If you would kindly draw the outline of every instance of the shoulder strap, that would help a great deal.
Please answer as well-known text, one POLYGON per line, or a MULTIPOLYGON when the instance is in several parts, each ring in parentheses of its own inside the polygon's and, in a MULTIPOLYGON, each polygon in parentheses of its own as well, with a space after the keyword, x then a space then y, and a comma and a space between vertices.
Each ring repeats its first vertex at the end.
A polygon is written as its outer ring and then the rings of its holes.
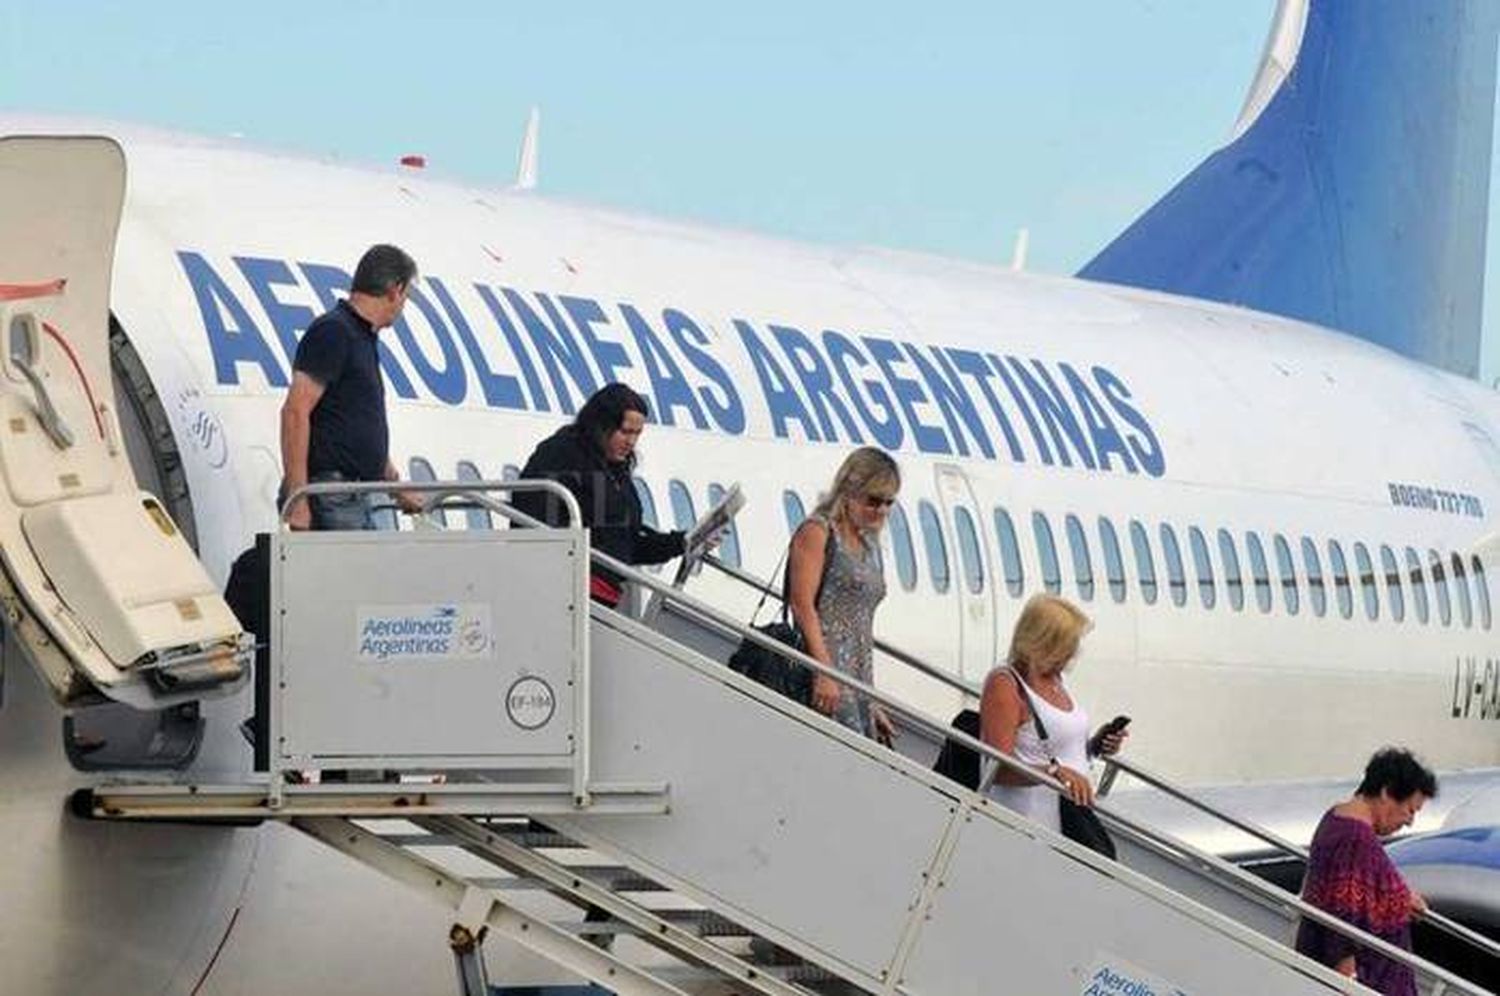
MULTIPOLYGON (((818 587, 814 597, 814 607, 818 605, 836 552, 833 522, 823 522, 826 532, 823 563, 818 587)), ((808 519, 793 532, 793 538, 787 542, 787 551, 783 555, 786 565, 783 581, 781 617, 784 623, 788 618, 789 610, 791 563, 789 556, 790 546, 797 532, 801 530, 807 521, 816 521, 808 519)))
POLYGON ((1007 667, 1006 671, 1011 677, 1015 683, 1019 693, 1025 702, 1030 713, 1038 734, 1039 739, 1045 743, 1049 738, 1043 721, 1037 709, 1021 674, 1013 668, 1007 667))

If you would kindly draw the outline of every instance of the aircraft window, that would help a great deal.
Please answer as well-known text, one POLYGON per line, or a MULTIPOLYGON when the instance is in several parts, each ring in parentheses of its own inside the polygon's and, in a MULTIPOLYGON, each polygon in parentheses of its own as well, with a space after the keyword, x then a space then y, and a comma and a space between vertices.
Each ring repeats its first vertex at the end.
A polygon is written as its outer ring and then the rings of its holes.
POLYGON ((1245 534, 1245 541, 1257 605, 1262 613, 1270 613, 1273 601, 1268 566, 1262 542, 1258 534, 1252 531, 1245 534))
POLYGON ((1458 594, 1458 602, 1460 613, 1460 617, 1465 628, 1471 628, 1473 623, 1472 603, 1462 559, 1458 554, 1454 553, 1451 558, 1453 585, 1458 594))
POLYGON ((1060 571, 1056 548, 1051 527, 1044 513, 1034 510, 1032 520, 1034 534, 1041 562, 1042 578, 1045 589, 1052 594, 1060 594, 1061 586, 1060 571))
MULTIPOLYGON (((644 479, 637 475, 632 475, 632 483, 640 502, 643 523, 653 529, 660 529, 656 504, 651 491, 644 479)), ((641 568, 654 574, 662 570, 662 564, 653 564, 649 565, 641 565, 641 568)))
POLYGON ((1216 585, 1208 548, 1205 538, 1198 527, 1194 526, 1189 529, 1190 546, 1194 560, 1201 603, 1205 609, 1212 609, 1216 602, 1216 585))
MULTIPOLYGON (((741 566, 741 556, 736 521, 731 517, 717 550, 717 555, 729 566, 737 568, 741 566)), ((712 507, 724 498, 726 491, 722 486, 712 482, 708 487, 708 496, 709 506, 712 507)))
POLYGON ((1137 567, 1141 593, 1146 604, 1155 604, 1158 592, 1154 562, 1146 529, 1139 521, 1131 520, 1129 531, 1137 567))
POLYGON ((1471 559, 1472 572, 1479 611, 1480 622, 1483 629, 1490 630, 1492 623, 1492 612, 1486 577, 1482 562, 1476 554, 1471 559))
POLYGON ((1452 618, 1451 598, 1446 575, 1446 571, 1441 556, 1434 550, 1429 550, 1429 560, 1439 619, 1443 626, 1451 626, 1452 618))
MULTIPOLYGON (((464 508, 465 528, 472 530, 486 530, 492 528, 492 522, 490 514, 485 508, 464 508)), ((469 461, 459 461, 456 468, 456 478, 461 481, 479 481, 483 479, 476 465, 469 461)), ((488 493, 490 497, 494 497, 503 500, 506 496, 502 493, 488 493)))
POLYGON ((1104 557, 1107 580, 1111 596, 1116 603, 1123 603, 1127 594, 1124 565, 1120 546, 1115 528, 1110 520, 1102 516, 1098 520, 1099 534, 1104 557))
MULTIPOLYGON (((1274 537, 1273 543, 1281 581, 1285 611, 1290 616, 1297 615, 1300 605, 1295 569, 1295 563, 1290 545, 1283 535, 1278 533, 1274 537)), ((1304 538, 1303 545, 1304 554, 1310 554, 1308 569, 1310 599, 1317 614, 1321 615, 1322 598, 1321 575, 1315 573, 1318 569, 1315 549, 1304 538), (1317 588, 1312 582, 1317 576, 1317 588)))
POLYGON ((1420 557, 1413 548, 1408 547, 1404 550, 1412 594, 1412 599, 1418 622, 1424 625, 1429 622, 1429 604, 1427 590, 1420 557))
POLYGON ((1076 515, 1068 514, 1065 520, 1065 528, 1071 553, 1076 586, 1080 598, 1085 601, 1092 601, 1094 594, 1094 581, 1091 562, 1084 530, 1076 515))
POLYGON ((1313 613, 1321 619, 1325 614, 1327 598, 1318 551, 1311 539, 1303 537, 1301 547, 1308 580, 1309 600, 1313 613))
POLYGON ((1353 610, 1353 595, 1345 557, 1341 546, 1337 540, 1329 540, 1328 545, 1329 568, 1333 581, 1337 604, 1341 616, 1346 619, 1352 618, 1353 610))
POLYGON ((1168 576, 1169 589, 1172 602, 1180 607, 1186 604, 1186 583, 1184 567, 1178 542, 1174 531, 1169 524, 1163 523, 1159 529, 1168 576))
POLYGON ((1013 596, 1021 595, 1024 588, 1024 572, 1018 543, 1012 519, 1004 508, 997 507, 994 512, 994 517, 1001 557, 1001 564, 1008 593, 1013 596))
POLYGON ((1377 581, 1371 559, 1365 544, 1357 542, 1353 546, 1356 568, 1359 577, 1365 611, 1368 619, 1372 621, 1377 620, 1379 616, 1377 581))
POLYGON ((783 492, 782 500, 784 513, 786 518, 789 534, 794 533, 806 517, 804 505, 799 495, 794 491, 788 489, 783 492))
POLYGON ((966 585, 971 593, 978 594, 984 590, 984 577, 982 555, 973 519, 967 508, 961 507, 954 507, 954 523, 966 585))
POLYGON ((919 523, 927 556, 930 579, 936 591, 941 595, 949 590, 951 579, 946 545, 937 512, 930 502, 923 500, 918 505, 919 523))
POLYGON ((1405 614, 1405 601, 1401 583, 1401 572, 1395 554, 1388 545, 1381 545, 1381 563, 1385 578, 1388 602, 1393 620, 1398 623, 1403 622, 1405 614))
POLYGON ((660 529, 655 501, 648 485, 641 476, 632 476, 632 482, 640 503, 643 523, 653 529, 660 529))
POLYGON ((502 468, 501 479, 505 481, 519 480, 520 476, 520 468, 513 464, 505 464, 502 468))
MULTIPOLYGON (((910 591, 915 589, 918 575, 916 561, 908 519, 899 501, 890 508, 888 528, 892 538, 899 581, 904 590, 910 591)), ((796 505, 800 511, 800 500, 796 505)), ((792 499, 796 501, 796 496, 792 494, 792 499)), ((789 517, 792 511, 788 508, 789 517)))
POLYGON ((1225 574, 1227 591, 1231 607, 1237 611, 1242 611, 1244 603, 1244 591, 1240 568, 1239 560, 1231 534, 1226 529, 1219 529, 1217 536, 1221 560, 1225 574))
POLYGON ((690 529, 696 520, 695 508, 690 494, 687 488, 680 480, 672 479, 669 483, 669 499, 673 512, 675 527, 682 530, 690 529))
MULTIPOLYGON (((409 459, 409 479, 415 482, 432 482, 437 480, 433 467, 427 459, 419 456, 409 459)), ((440 528, 446 528, 448 523, 446 512, 440 508, 423 514, 424 518, 430 523, 440 528)), ((427 495, 423 498, 428 498, 432 495, 427 495)))

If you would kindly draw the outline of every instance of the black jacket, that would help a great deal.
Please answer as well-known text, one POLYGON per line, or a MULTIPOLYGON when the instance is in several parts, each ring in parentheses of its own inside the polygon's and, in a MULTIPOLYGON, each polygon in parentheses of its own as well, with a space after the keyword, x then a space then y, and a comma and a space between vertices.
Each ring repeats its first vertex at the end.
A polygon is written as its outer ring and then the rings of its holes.
MULTIPOLYGON (((630 565, 663 563, 683 553, 684 535, 681 531, 661 532, 643 524, 641 506, 627 464, 609 464, 572 425, 565 426, 537 446, 521 472, 523 478, 548 478, 558 481, 576 497, 593 548, 630 565)), ((553 525, 564 525, 567 515, 560 501, 539 492, 517 492, 511 503, 522 512, 553 525)), ((618 585, 619 579, 615 573, 596 568, 594 573, 618 585)))

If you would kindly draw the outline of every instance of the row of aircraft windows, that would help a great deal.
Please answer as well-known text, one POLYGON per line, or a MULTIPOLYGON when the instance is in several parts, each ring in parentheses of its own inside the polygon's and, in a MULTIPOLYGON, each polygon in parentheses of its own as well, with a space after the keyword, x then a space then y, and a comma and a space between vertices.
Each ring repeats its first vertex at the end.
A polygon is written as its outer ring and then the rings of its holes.
MULTIPOLYGON (((686 530, 696 521, 697 515, 690 491, 681 480, 673 479, 668 482, 668 496, 675 528, 686 530)), ((650 488, 642 478, 634 477, 633 482, 641 503, 644 522, 653 528, 660 528, 655 500, 650 488)), ((739 567, 742 561, 737 527, 731 522, 720 544, 718 556, 731 566, 739 567)), ((493 523, 490 512, 482 508, 465 508, 461 512, 465 529, 490 529, 493 523)), ((422 457, 414 457, 409 461, 408 474, 412 481, 433 481, 438 479, 430 462, 422 457)), ((377 525, 384 529, 399 529, 399 522, 395 508, 388 505, 376 512, 377 525)), ((456 478, 462 481, 477 481, 484 479, 474 463, 466 460, 457 463, 456 478)), ((711 508, 725 496, 727 490, 719 483, 711 483, 707 490, 707 508, 711 508)), ((440 509, 429 513, 437 524, 446 528, 450 523, 448 511, 440 509)), ((508 463, 502 470, 502 480, 516 480, 519 476, 519 468, 508 463)))
MULTIPOLYGON (((1302 537, 1294 553, 1292 542, 1278 532, 1269 539, 1277 576, 1260 533, 1247 530, 1239 541, 1224 527, 1213 534, 1219 562, 1217 571, 1207 534, 1197 526, 1188 527, 1187 540, 1194 573, 1191 586, 1176 529, 1162 522, 1156 529, 1170 603, 1185 607, 1193 585, 1203 609, 1214 609, 1220 602, 1220 576, 1224 599, 1233 611, 1243 611, 1250 600, 1261 613, 1271 613, 1278 587, 1286 615, 1299 615, 1305 594, 1308 611, 1319 619, 1329 614, 1329 585, 1334 609, 1342 619, 1353 619, 1357 600, 1369 621, 1380 619, 1383 587, 1386 611, 1395 623, 1406 620, 1408 603, 1416 622, 1428 625, 1435 606, 1438 624, 1452 626, 1455 606, 1463 627, 1492 627, 1492 610, 1483 561, 1429 549, 1425 564, 1417 549, 1379 545, 1378 560, 1363 541, 1351 544, 1354 571, 1339 540, 1328 540, 1322 550, 1312 538, 1302 537)), ((930 584, 938 594, 947 594, 953 581, 944 529, 936 507, 926 499, 917 502, 917 520, 930 584)), ((952 519, 964 585, 973 594, 983 593, 987 585, 979 528, 967 507, 956 506, 952 519)), ((1014 522, 1006 508, 996 506, 993 516, 1003 583, 1008 594, 1017 598, 1026 592, 1026 573, 1014 522)), ((1078 515, 1068 514, 1063 527, 1077 598, 1090 603, 1097 594, 1089 533, 1078 515)), ((1097 519, 1098 548, 1103 553, 1104 583, 1113 602, 1122 603, 1130 596, 1122 545, 1114 521, 1102 516, 1097 519)), ((1155 605, 1161 591, 1149 528, 1133 519, 1127 529, 1139 598, 1155 605)), ((1064 590, 1059 547, 1048 515, 1035 510, 1030 522, 1043 589, 1056 595, 1064 590)), ((888 523, 899 584, 909 592, 918 586, 918 567, 914 536, 905 510, 899 502, 892 507, 888 523)), ((675 528, 687 529, 698 518, 692 494, 682 480, 668 480, 667 496, 675 528)), ((662 528, 653 491, 637 476, 634 481, 646 525, 662 528)), ((795 530, 807 514, 800 495, 790 490, 783 492, 783 508, 789 530, 795 530)), ((740 567, 742 557, 737 529, 731 524, 718 553, 730 566, 740 567)), ((408 470, 412 481, 435 481, 434 469, 425 458, 413 457, 408 470)), ((491 514, 482 508, 463 509, 466 529, 491 528, 491 514)), ((482 480, 482 475, 471 461, 457 464, 458 480, 482 480)), ((397 528, 396 512, 388 507, 376 515, 381 528, 397 528)), ((726 489, 714 482, 707 489, 708 508, 722 499, 726 489)), ((520 474, 516 466, 505 465, 501 478, 512 481, 520 474)), ((448 512, 430 512, 442 525, 448 525, 448 512)))
MULTIPOLYGON (((1226 528, 1214 533, 1219 565, 1216 569, 1208 536, 1198 526, 1190 526, 1187 535, 1199 605, 1208 610, 1219 605, 1221 576, 1224 598, 1234 611, 1243 611, 1250 599, 1261 613, 1271 613, 1278 587, 1286 615, 1297 615, 1302 610, 1304 589, 1308 611, 1319 619, 1330 613, 1328 587, 1332 586, 1334 608, 1342 619, 1354 618, 1357 597, 1367 620, 1380 619, 1383 587, 1386 611, 1395 623, 1406 620, 1408 603, 1416 622, 1428 625, 1434 605, 1439 624, 1452 626, 1455 604, 1462 627, 1492 628, 1492 607, 1481 558, 1428 550, 1426 565, 1416 549, 1406 546, 1400 555, 1389 545, 1378 546, 1378 565, 1369 545, 1352 543, 1353 572, 1341 542, 1329 539, 1323 548, 1306 536, 1299 542, 1300 566, 1290 541, 1279 532, 1270 538, 1277 571, 1274 579, 1262 535, 1247 530, 1239 540, 1226 528), (1244 550, 1249 569, 1243 571, 1240 550, 1244 550)), ((930 584, 939 595, 949 591, 952 581, 947 544, 936 507, 922 499, 916 509, 930 584)), ((964 582, 970 593, 982 593, 987 585, 978 529, 968 508, 957 506, 952 520, 964 582)), ((1076 514, 1064 518, 1064 535, 1078 599, 1088 603, 1096 597, 1094 562, 1088 530, 1076 514)), ((995 507, 994 518, 1004 588, 1017 598, 1026 591, 1026 577, 1015 525, 1007 509, 995 507)), ((1102 516, 1097 520, 1098 548, 1103 553, 1104 581, 1113 602, 1122 603, 1130 596, 1122 545, 1114 521, 1102 516)), ((1147 526, 1132 519, 1127 527, 1139 596, 1148 605, 1159 599, 1157 561, 1147 526)), ((1064 590, 1058 543, 1049 516, 1036 510, 1030 522, 1039 560, 1041 587, 1056 595, 1064 590)), ((1157 534, 1170 602, 1179 607, 1187 605, 1190 584, 1176 528, 1161 522, 1157 534)), ((899 582, 905 590, 914 590, 919 576, 912 532, 905 512, 899 503, 892 507, 889 526, 899 582)), ((803 517, 801 498, 788 490, 782 498, 789 528, 794 529, 803 517)))

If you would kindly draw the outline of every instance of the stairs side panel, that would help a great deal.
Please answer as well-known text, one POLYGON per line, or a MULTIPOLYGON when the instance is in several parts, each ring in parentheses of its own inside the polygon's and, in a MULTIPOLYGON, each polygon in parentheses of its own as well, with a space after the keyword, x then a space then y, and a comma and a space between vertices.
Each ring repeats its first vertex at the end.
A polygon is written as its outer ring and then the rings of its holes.
POLYGON ((1084 991, 1101 958, 1125 957, 1185 992, 1255 992, 1268 995, 1340 992, 1340 978, 1277 944, 1114 863, 1104 861, 984 800, 972 811, 960 805, 961 793, 905 758, 782 700, 760 701, 759 686, 627 620, 595 618, 593 636, 594 777, 610 782, 667 781, 672 809, 664 816, 568 816, 548 819, 566 833, 856 983, 880 991, 893 971, 902 991, 922 994, 990 992, 995 965, 1025 966, 1025 992, 1084 991), (950 858, 940 863, 940 845, 953 820, 969 819, 950 858), (923 902, 923 885, 934 874, 943 882, 930 906, 923 902))

